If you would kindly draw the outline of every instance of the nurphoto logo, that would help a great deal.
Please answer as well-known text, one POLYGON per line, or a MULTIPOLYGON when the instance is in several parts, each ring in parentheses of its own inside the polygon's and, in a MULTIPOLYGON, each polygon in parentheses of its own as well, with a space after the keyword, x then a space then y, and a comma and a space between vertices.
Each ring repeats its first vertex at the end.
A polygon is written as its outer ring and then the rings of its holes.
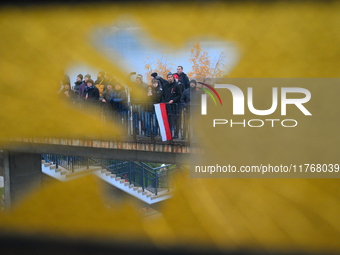
MULTIPOLYGON (((303 104, 307 103, 311 99, 311 95, 310 91, 304 88, 296 87, 281 87, 281 116, 287 116, 287 104, 295 105, 304 115, 308 116, 312 115, 303 104), (288 93, 299 93, 304 95, 304 98, 287 98, 288 93)), ((213 128, 217 125, 224 125, 230 123, 230 127, 237 125, 241 125, 246 128, 246 122, 249 127, 260 127, 264 126, 265 122, 271 122, 271 126, 274 127, 274 123, 278 121, 281 122, 281 126, 286 127, 295 127, 299 123, 293 119, 286 119, 282 120, 278 119, 267 119, 263 120, 259 119, 253 119, 246 121, 245 119, 241 122, 236 122, 232 120, 222 119, 213 119, 213 128)), ((244 115, 245 111, 245 97, 241 89, 235 85, 227 84, 215 84, 215 89, 227 89, 232 93, 233 107, 233 115, 244 115)), ((269 109, 261 110, 255 108, 253 104, 253 87, 247 87, 247 103, 249 111, 255 115, 262 116, 270 115, 277 110, 278 102, 278 87, 272 87, 272 104, 269 109)), ((201 115, 207 115, 207 94, 201 94, 201 115)), ((206 84, 201 83, 211 89, 217 95, 222 107, 222 102, 219 95, 214 88, 206 84)), ((212 97, 216 106, 216 103, 210 92, 208 94, 212 97)))

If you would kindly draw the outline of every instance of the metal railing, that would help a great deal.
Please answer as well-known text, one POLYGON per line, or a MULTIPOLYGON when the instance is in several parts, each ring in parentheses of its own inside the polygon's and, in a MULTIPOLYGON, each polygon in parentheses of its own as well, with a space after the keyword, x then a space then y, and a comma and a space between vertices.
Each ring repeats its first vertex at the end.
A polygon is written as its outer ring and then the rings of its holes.
POLYGON ((153 168, 143 162, 125 161, 102 159, 56 155, 46 154, 42 154, 42 159, 47 163, 55 164, 57 168, 62 167, 73 173, 79 169, 88 169, 92 166, 99 166, 103 169, 105 169, 120 178, 132 184, 136 187, 141 187, 144 192, 146 190, 156 195, 161 191, 170 191, 173 187, 173 178, 177 171, 183 169, 182 166, 172 165, 171 164, 153 168))
MULTIPOLYGON (((141 136, 154 141, 156 137, 160 137, 160 132, 153 104, 148 102, 146 103, 138 103, 128 104, 94 101, 86 101, 79 99, 68 99, 72 106, 97 113, 101 118, 104 123, 111 123, 121 125, 124 131, 124 135, 132 136, 135 141, 141 136)), ((184 111, 182 106, 179 102, 178 104, 167 104, 166 106, 168 119, 172 137, 180 138, 186 141, 189 137, 189 111, 184 111)))

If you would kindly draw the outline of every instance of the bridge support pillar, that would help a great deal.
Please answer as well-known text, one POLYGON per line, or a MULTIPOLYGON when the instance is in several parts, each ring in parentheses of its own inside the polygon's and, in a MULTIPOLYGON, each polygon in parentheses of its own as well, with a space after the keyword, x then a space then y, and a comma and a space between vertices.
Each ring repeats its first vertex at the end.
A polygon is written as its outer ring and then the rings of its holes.
POLYGON ((41 164, 41 155, 39 154, 18 152, 5 150, 3 153, 4 177, 5 199, 5 203, 6 209, 10 209, 10 205, 18 201, 30 192, 33 188, 41 186, 41 179, 42 175, 41 164))

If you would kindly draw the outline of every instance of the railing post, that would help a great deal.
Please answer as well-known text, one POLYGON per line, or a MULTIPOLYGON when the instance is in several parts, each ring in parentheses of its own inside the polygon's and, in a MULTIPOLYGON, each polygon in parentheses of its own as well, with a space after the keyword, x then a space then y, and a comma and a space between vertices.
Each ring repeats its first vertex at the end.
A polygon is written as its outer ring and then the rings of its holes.
POLYGON ((153 115, 154 117, 153 110, 153 106, 151 103, 150 109, 150 113, 149 111, 150 117, 150 130, 151 128, 150 133, 151 137, 151 141, 154 142, 154 122, 153 115))
POLYGON ((74 171, 74 161, 75 157, 71 157, 71 164, 72 174, 74 171))
POLYGON ((136 111, 136 106, 134 105, 132 105, 132 114, 133 130, 133 141, 134 141, 138 140, 136 139, 137 133, 137 129, 139 125, 138 120, 138 112, 134 112, 136 111))
POLYGON ((155 176, 155 195, 157 195, 158 181, 158 174, 156 169, 154 170, 155 174, 154 172, 155 176))
MULTIPOLYGON (((188 115, 189 119, 188 117, 189 123, 189 127, 188 142, 190 146, 190 142, 193 141, 194 134, 193 133, 193 128, 192 113, 191 115, 189 111, 189 117, 188 115)), ((192 110, 191 108, 190 110, 192 110)))
POLYGON ((144 166, 145 165, 141 164, 142 168, 142 189, 144 193, 144 166))
POLYGON ((167 183, 168 191, 170 191, 169 180, 169 167, 166 168, 167 176, 167 183))
POLYGON ((58 155, 56 155, 56 169, 58 169, 58 155))
POLYGON ((131 185, 131 161, 129 161, 129 181, 131 185))
POLYGON ((87 158, 87 169, 89 169, 89 158, 87 158))

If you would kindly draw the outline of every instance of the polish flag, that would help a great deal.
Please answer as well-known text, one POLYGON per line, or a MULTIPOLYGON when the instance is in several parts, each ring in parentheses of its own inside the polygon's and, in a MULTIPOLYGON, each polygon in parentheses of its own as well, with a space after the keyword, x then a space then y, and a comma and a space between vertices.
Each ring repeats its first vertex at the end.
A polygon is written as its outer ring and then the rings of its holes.
POLYGON ((167 115, 166 108, 166 104, 164 103, 160 103, 162 104, 154 104, 156 116, 158 121, 159 126, 162 138, 162 142, 163 141, 171 140, 171 134, 168 120, 167 115))

